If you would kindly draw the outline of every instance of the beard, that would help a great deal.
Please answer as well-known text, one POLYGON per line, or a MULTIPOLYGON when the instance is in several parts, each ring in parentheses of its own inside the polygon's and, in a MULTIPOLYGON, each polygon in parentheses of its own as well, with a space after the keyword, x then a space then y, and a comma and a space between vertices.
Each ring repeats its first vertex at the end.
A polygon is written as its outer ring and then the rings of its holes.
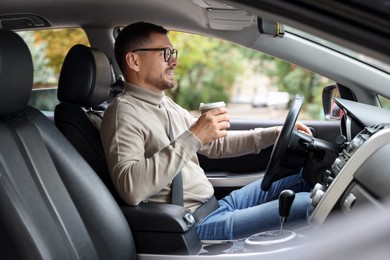
POLYGON ((171 89, 175 87, 176 83, 174 80, 170 81, 165 79, 163 74, 158 77, 154 76, 156 77, 150 76, 145 79, 145 81, 149 84, 150 84, 154 86, 160 90, 162 90, 162 91, 171 89))

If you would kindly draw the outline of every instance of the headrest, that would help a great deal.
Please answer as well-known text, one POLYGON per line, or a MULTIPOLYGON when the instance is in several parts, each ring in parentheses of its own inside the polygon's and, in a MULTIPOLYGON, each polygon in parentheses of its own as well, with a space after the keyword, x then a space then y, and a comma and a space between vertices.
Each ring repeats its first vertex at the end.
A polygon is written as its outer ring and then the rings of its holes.
POLYGON ((99 105, 108 99, 110 89, 113 79, 111 67, 110 63, 106 55, 101 51, 95 48, 84 46, 86 45, 77 44, 70 49, 66 56, 62 66, 59 79, 57 96, 59 101, 62 102, 77 104, 81 106, 86 106, 90 107, 99 105))
POLYGON ((0 30, 0 116, 4 116, 16 114, 24 109, 28 102, 31 93, 33 82, 33 64, 31 54, 28 47, 20 36, 13 32, 12 31, 0 30))

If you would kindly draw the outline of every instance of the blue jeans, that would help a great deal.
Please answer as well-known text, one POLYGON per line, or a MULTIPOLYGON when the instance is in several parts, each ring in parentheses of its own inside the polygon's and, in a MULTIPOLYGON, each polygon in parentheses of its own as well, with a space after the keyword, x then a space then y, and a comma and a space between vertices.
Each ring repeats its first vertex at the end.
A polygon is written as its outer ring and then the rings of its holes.
POLYGON ((278 198, 281 191, 287 189, 293 190, 296 194, 291 210, 290 214, 285 225, 286 230, 295 226, 306 224, 307 209, 310 202, 310 189, 300 174, 296 174, 282 179, 273 183, 269 191, 262 191, 260 187, 261 180, 256 181, 241 188, 234 191, 223 199, 219 200, 219 208, 210 214, 196 226, 197 232, 201 240, 230 240, 248 237, 253 234, 280 228, 279 205, 278 198))

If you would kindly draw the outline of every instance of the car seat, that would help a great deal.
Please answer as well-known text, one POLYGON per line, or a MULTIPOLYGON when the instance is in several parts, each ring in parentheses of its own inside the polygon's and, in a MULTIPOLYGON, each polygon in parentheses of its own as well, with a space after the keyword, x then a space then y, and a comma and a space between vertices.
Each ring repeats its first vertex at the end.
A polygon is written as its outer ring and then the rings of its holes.
POLYGON ((111 86, 114 82, 110 63, 106 55, 100 50, 80 44, 77 44, 70 49, 66 56, 62 66, 59 79, 57 96, 60 103, 55 107, 54 116, 55 123, 58 128, 73 145, 82 156, 91 166, 106 185, 118 202, 122 202, 117 193, 111 180, 99 134, 100 126, 105 108, 104 103, 109 98, 111 86))
POLYGON ((33 67, 31 55, 26 44, 16 33, 0 29, 0 182, 0 258, 5 259, 136 259, 136 253, 132 234, 125 217, 112 195, 90 166, 47 117, 38 110, 27 105, 33 82, 33 67))
POLYGON ((60 75, 58 89, 58 98, 60 102, 55 109, 54 117, 56 126, 73 145, 85 159, 100 177, 109 189, 121 207, 133 231, 137 252, 144 253, 169 253, 196 254, 200 250, 201 244, 196 232, 194 221, 191 214, 184 207, 168 204, 142 203, 136 207, 125 205, 116 191, 110 176, 99 133, 101 122, 105 107, 100 104, 110 99, 117 94, 123 86, 123 80, 116 80, 113 86, 111 65, 107 57, 101 50, 78 44, 71 48, 65 58, 60 75), (150 248, 150 244, 155 245, 150 248))

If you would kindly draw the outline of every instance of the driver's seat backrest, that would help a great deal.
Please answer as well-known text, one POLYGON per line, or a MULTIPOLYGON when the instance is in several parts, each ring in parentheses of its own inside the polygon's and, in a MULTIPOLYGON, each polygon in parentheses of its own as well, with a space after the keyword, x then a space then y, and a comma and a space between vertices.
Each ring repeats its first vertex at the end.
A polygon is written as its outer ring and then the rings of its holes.
POLYGON ((123 213, 109 191, 89 165, 45 115, 38 110, 27 105, 33 82, 33 68, 31 55, 27 46, 18 34, 10 31, 0 30, 0 180, 0 255, 2 259, 137 259, 132 234, 123 213))
POLYGON ((57 96, 60 103, 55 107, 54 117, 55 123, 58 128, 96 172, 109 189, 118 202, 121 202, 112 182, 109 172, 99 134, 100 126, 105 109, 105 103, 110 95, 110 90, 113 83, 113 76, 110 62, 107 57, 101 50, 83 45, 77 44, 70 49, 66 56, 62 66, 59 79, 57 96))

